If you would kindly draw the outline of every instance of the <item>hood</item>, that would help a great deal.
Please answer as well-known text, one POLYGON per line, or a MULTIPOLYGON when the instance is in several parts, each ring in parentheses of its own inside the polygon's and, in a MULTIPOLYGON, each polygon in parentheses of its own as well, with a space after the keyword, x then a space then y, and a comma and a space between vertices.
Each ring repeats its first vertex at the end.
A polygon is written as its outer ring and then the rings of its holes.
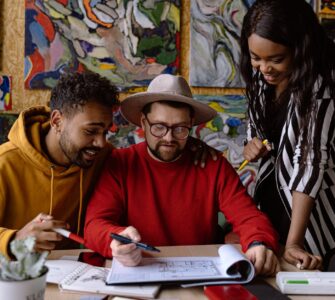
POLYGON ((21 150, 22 157, 28 162, 34 165, 34 167, 47 174, 51 174, 51 168, 53 168, 54 174, 55 177, 80 171, 79 167, 73 165, 67 168, 53 164, 44 152, 42 144, 50 128, 49 117, 50 119, 50 109, 45 106, 35 106, 21 112, 18 118, 10 130, 8 137, 9 141, 21 150))

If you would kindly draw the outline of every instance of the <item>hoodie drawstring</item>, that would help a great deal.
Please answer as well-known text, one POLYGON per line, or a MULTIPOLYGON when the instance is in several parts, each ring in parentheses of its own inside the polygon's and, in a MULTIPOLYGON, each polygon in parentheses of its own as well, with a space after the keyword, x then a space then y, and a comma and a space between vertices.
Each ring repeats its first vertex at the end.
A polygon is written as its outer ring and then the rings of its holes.
MULTIPOLYGON (((77 234, 79 234, 80 230, 81 222, 81 218, 83 202, 83 171, 84 170, 80 169, 80 191, 79 208, 78 213, 77 230, 77 234)), ((50 166, 51 172, 51 178, 50 189, 51 191, 50 196, 50 200, 49 215, 52 215, 53 205, 53 194, 54 184, 54 165, 50 166)))
POLYGON ((83 183, 83 170, 81 167, 80 172, 80 194, 79 205, 78 218, 77 229, 77 233, 78 235, 80 231, 81 221, 82 207, 83 201, 83 183))
POLYGON ((52 165, 50 166, 51 172, 51 184, 50 189, 51 191, 50 196, 50 200, 49 215, 52 215, 53 203, 53 196, 54 180, 54 166, 52 165))

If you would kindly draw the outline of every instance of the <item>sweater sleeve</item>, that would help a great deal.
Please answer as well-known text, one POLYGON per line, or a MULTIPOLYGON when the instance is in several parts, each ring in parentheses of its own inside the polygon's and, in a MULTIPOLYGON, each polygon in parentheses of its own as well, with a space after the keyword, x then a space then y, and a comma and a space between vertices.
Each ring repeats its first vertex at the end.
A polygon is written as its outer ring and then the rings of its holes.
POLYGON ((224 159, 221 172, 221 181, 219 185, 219 205, 228 222, 232 224, 234 233, 235 231, 239 236, 243 251, 245 252, 250 244, 254 241, 259 241, 263 242, 270 247, 276 252, 278 251, 278 241, 277 234, 266 215, 259 210, 240 181, 238 175, 231 165, 224 159))
POLYGON ((334 139, 335 117, 334 106, 334 102, 331 98, 327 99, 318 100, 317 110, 315 119, 309 127, 312 128, 311 137, 311 142, 309 145, 309 150, 306 163, 302 166, 301 145, 301 136, 299 136, 293 159, 293 172, 289 184, 289 188, 294 191, 302 192, 311 197, 316 198, 322 183, 325 169, 329 160, 331 144, 334 139))
POLYGON ((8 258, 10 258, 10 255, 8 250, 9 248, 9 244, 13 237, 17 231, 18 230, 9 229, 1 227, 0 228, 0 253, 4 255, 8 258))
MULTIPOLYGON (((0 253, 4 255, 8 258, 10 257, 8 250, 9 248, 9 244, 15 234, 17 230, 0 227, 0 253)), ((0 225, 2 225, 3 226, 4 222, 4 215, 6 207, 6 203, 8 196, 6 192, 6 187, 4 186, 6 175, 2 168, 0 168, 0 225)))
POLYGON ((111 232, 118 233, 127 227, 120 224, 126 224, 124 220, 125 204, 125 198, 123 194, 121 186, 122 186, 122 176, 117 176, 116 161, 111 156, 107 162, 105 167, 100 177, 94 192, 90 200, 87 208, 84 233, 85 241, 85 245, 89 248, 100 253, 101 254, 106 257, 111 257, 112 255, 110 247, 111 240, 110 235, 111 232))

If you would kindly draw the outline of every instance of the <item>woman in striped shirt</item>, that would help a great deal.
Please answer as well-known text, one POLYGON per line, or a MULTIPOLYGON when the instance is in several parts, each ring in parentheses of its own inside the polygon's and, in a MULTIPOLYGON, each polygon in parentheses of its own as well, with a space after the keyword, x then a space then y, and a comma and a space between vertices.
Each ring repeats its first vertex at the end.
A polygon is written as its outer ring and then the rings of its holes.
POLYGON ((328 39, 311 6, 303 0, 258 0, 248 11, 244 19, 241 36, 241 71, 246 83, 249 120, 248 141, 244 149, 244 158, 250 161, 260 161, 254 198, 262 210, 267 213, 279 234, 281 243, 285 245, 284 258, 289 262, 305 269, 321 268, 324 255, 335 247, 335 151, 334 138, 335 116, 334 108, 335 90, 335 47, 333 42, 328 39), (263 143, 266 138, 270 143, 263 143))

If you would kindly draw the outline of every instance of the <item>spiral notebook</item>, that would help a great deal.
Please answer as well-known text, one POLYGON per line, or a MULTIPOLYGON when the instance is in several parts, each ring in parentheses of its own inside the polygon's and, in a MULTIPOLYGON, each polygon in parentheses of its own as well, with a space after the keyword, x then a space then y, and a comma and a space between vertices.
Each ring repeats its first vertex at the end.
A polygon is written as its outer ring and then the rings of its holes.
POLYGON ((114 295, 145 298, 154 298, 158 293, 160 286, 158 285, 138 285, 120 286, 106 285, 105 282, 109 269, 107 268, 97 267, 81 262, 69 260, 47 260, 46 265, 49 269, 47 276, 47 282, 58 284, 60 289, 70 291, 87 292, 110 295, 114 295))

